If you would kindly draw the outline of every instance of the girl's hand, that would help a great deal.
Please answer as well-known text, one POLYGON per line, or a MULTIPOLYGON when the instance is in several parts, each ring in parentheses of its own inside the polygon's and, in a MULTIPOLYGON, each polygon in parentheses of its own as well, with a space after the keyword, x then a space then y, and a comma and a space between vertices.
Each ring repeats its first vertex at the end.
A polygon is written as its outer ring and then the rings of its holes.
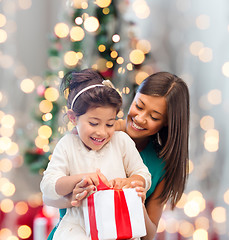
POLYGON ((72 206, 78 207, 81 206, 82 202, 82 201, 91 191, 95 190, 95 186, 93 184, 89 184, 88 178, 84 178, 86 179, 83 179, 78 183, 76 185, 74 189, 73 188, 72 198, 71 202, 72 206))
POLYGON ((88 173, 82 174, 82 180, 76 184, 72 194, 72 200, 71 202, 72 206, 77 206, 77 207, 81 205, 83 199, 92 191, 94 191, 99 184, 99 177, 103 182, 103 183, 109 186, 109 183, 105 176, 101 173, 99 169, 97 169, 95 173, 88 173))

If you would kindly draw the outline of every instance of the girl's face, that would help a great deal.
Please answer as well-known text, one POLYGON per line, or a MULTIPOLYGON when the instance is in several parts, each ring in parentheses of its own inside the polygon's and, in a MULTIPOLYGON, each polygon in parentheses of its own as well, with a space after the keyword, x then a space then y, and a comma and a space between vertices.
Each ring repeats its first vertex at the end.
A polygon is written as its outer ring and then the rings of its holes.
POLYGON ((109 106, 107 107, 99 107, 91 109, 90 109, 84 114, 78 117, 76 117, 76 125, 79 137, 88 149, 93 150, 100 150, 105 144, 109 142, 113 134, 114 134, 115 128, 116 109, 109 106))
POLYGON ((167 108, 166 101, 164 97, 151 96, 142 94, 141 93, 137 93, 131 105, 128 113, 126 127, 126 131, 131 138, 135 139, 146 138, 158 132, 162 127, 167 125, 167 108))

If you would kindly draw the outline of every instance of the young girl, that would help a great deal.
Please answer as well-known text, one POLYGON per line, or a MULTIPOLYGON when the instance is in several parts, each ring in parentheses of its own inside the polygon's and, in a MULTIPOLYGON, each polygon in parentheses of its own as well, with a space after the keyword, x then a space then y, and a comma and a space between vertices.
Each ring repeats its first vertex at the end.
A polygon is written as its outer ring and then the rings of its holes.
MULTIPOLYGON (((116 178, 125 178, 130 177, 131 181, 136 180, 142 182, 143 187, 148 189, 151 183, 150 174, 147 168, 144 164, 133 142, 128 135, 123 132, 115 132, 115 126, 116 116, 121 107, 122 101, 118 92, 104 81, 100 74, 91 69, 87 69, 80 72, 72 71, 65 76, 62 83, 64 90, 68 85, 70 90, 67 103, 69 120, 76 126, 78 134, 70 133, 61 138, 55 148, 50 162, 44 174, 41 184, 41 190, 44 195, 51 199, 57 199, 61 196, 65 196, 72 192, 74 188, 83 178, 87 178, 88 183, 93 186, 98 185, 98 174, 104 181, 116 178)), ((83 214, 81 206, 77 207, 68 208, 66 213, 54 235, 54 240, 73 239, 78 239, 82 240, 87 239, 85 232, 83 214)))

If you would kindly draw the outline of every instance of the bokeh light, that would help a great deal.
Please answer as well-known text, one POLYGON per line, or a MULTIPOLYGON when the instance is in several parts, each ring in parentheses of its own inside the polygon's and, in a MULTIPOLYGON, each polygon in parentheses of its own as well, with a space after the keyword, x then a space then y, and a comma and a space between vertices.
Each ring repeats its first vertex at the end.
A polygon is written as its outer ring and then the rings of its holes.
POLYGON ((96 0, 95 2, 98 6, 102 8, 106 8, 107 7, 111 4, 112 0, 96 0))
POLYGON ((166 223, 164 219, 162 218, 161 218, 158 225, 157 232, 157 233, 161 233, 161 232, 165 231, 166 223))
POLYGON ((28 204, 24 201, 20 201, 16 203, 15 206, 15 211, 18 215, 22 215, 26 214, 29 208, 28 209, 28 204))
POLYGON ((12 200, 10 199, 5 198, 5 199, 2 200, 0 206, 1 207, 1 211, 5 212, 3 213, 8 213, 12 211, 14 207, 14 204, 12 200))
POLYGON ((0 13, 0 27, 6 26, 5 25, 7 21, 6 20, 6 16, 5 15, 0 13))
POLYGON ((57 23, 54 28, 54 31, 57 37, 62 38, 64 38, 68 36, 69 32, 69 28, 67 24, 63 23, 57 23))
POLYGON ((97 18, 92 16, 93 17, 89 17, 85 19, 84 24, 84 28, 89 32, 93 32, 97 31, 97 30, 99 27, 99 22, 97 18))
POLYGON ((135 80, 136 84, 140 85, 145 78, 149 76, 149 74, 143 71, 138 71, 135 77, 135 80))
POLYGON ((30 227, 26 225, 21 225, 18 229, 18 236, 23 239, 26 239, 30 237, 32 233, 32 231, 30 227))
POLYGON ((35 85, 32 79, 26 79, 22 80, 22 81, 20 85, 22 91, 26 93, 30 93, 33 92, 34 88, 35 90, 35 85))
POLYGON ((79 59, 76 52, 74 51, 69 51, 65 53, 64 57, 64 61, 67 66, 72 67, 76 66, 79 60, 79 59))
POLYGON ((51 134, 52 136, 52 131, 51 127, 47 126, 48 125, 45 125, 41 126, 38 130, 38 135, 42 138, 46 139, 50 138, 51 134))
POLYGON ((132 6, 135 13, 138 18, 143 19, 147 18, 150 14, 150 9, 146 1, 144 0, 136 0, 134 1, 132 6))
POLYGON ((70 32, 70 36, 72 41, 79 41, 83 40, 83 39, 85 35, 84 31, 81 27, 77 26, 76 26, 72 27, 72 28, 70 32))
POLYGON ((16 155, 19 151, 19 147, 17 143, 13 142, 12 141, 10 147, 6 150, 6 154, 9 154, 7 155, 12 156, 16 155))
POLYGON ((12 115, 8 114, 4 115, 1 119, 1 123, 3 127, 7 128, 11 128, 13 127, 15 123, 15 119, 12 115))
POLYGON ((208 240, 208 234, 206 230, 204 229, 198 229, 194 232, 193 236, 193 240, 208 240))
POLYGON ((26 10, 30 8, 31 8, 32 4, 32 0, 18 0, 19 7, 24 10, 26 10))
POLYGON ((35 144, 38 148, 43 149, 43 147, 49 144, 49 140, 46 138, 41 138, 39 135, 37 138, 36 136, 35 143, 35 144))
POLYGON ((2 187, 1 185, 1 191, 4 196, 9 197, 13 195, 14 195, 16 188, 15 190, 15 186, 14 184, 10 182, 6 182, 2 187))
POLYGON ((229 206, 229 188, 224 194, 224 198, 225 204, 226 202, 229 206))
POLYGON ((217 207, 213 209, 212 214, 212 218, 215 222, 220 223, 226 222, 226 209, 222 207, 217 207))
POLYGON ((216 105, 220 104, 222 101, 222 95, 220 90, 216 89, 212 90, 208 93, 208 100, 211 104, 216 105))
POLYGON ((39 105, 39 108, 42 113, 46 113, 50 112, 53 108, 53 106, 52 102, 51 102, 47 100, 42 100, 39 105))
POLYGON ((200 61, 207 63, 205 62, 210 62, 213 58, 213 56, 212 49, 208 48, 209 47, 205 47, 200 50, 198 55, 200 60, 202 60, 200 61))
POLYGON ((12 163, 10 159, 6 158, 2 158, 0 161, 0 171, 3 172, 9 172, 12 168, 12 163))
POLYGON ((209 228, 209 220, 208 218, 204 216, 201 216, 199 217, 195 220, 195 225, 196 229, 201 228, 206 230, 207 232, 209 228))
POLYGON ((200 51, 204 46, 205 45, 201 42, 199 41, 196 41, 192 42, 189 48, 190 51, 192 55, 197 56, 198 56, 200 51))
POLYGON ((77 17, 76 19, 75 17, 75 22, 77 25, 81 25, 83 23, 83 19, 81 17, 77 17))
POLYGON ((0 44, 5 42, 7 39, 7 34, 5 30, 1 29, 0 30, 0 44))
POLYGON ((194 227, 190 222, 186 221, 182 221, 179 226, 179 232, 183 237, 188 238, 192 236, 194 231, 194 227))
POLYGON ((203 15, 198 16, 196 19, 196 24, 199 29, 204 30, 208 29, 210 26, 210 17, 207 15, 201 14, 203 15))
POLYGON ((50 87, 46 89, 44 93, 44 97, 49 101, 52 102, 56 101, 59 97, 59 92, 56 88, 50 87))
POLYGON ((147 40, 139 40, 136 45, 136 48, 140 50, 144 53, 146 54, 150 52, 151 48, 151 45, 149 41, 147 40))
POLYGON ((210 152, 216 152, 218 150, 219 146, 219 134, 218 130, 214 129, 209 129, 205 134, 204 147, 205 145, 206 150, 208 150, 210 152))
POLYGON ((205 116, 201 118, 200 122, 200 126, 203 130, 207 130, 215 128, 214 127, 214 118, 210 116, 205 116))
POLYGON ((113 50, 110 54, 111 57, 113 58, 117 58, 118 54, 117 51, 113 50))
POLYGON ((229 77, 229 62, 225 62, 222 67, 222 73, 227 77, 229 77))
POLYGON ((143 51, 142 51, 138 49, 134 49, 136 50, 132 50, 129 56, 130 61, 134 64, 141 64, 145 59, 145 55, 144 55, 143 51))
POLYGON ((120 41, 120 36, 117 34, 113 35, 112 38, 113 42, 117 42, 116 43, 120 41))
POLYGON ((184 206, 184 213, 189 217, 195 217, 200 213, 200 209, 199 205, 196 201, 192 200, 190 201, 188 201, 184 206))
POLYGON ((12 234, 11 230, 7 228, 4 228, 0 229, 0 239, 5 240, 3 239, 7 239, 8 240, 12 234))

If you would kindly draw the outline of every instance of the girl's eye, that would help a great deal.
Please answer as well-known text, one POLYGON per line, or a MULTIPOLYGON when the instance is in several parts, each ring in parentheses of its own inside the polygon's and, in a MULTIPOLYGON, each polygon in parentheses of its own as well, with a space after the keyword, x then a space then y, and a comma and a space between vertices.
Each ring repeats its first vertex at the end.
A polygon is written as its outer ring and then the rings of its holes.
POLYGON ((98 124, 99 123, 94 123, 90 122, 88 123, 92 126, 97 126, 98 124))
POLYGON ((106 124, 107 127, 113 127, 115 125, 113 124, 106 124))

